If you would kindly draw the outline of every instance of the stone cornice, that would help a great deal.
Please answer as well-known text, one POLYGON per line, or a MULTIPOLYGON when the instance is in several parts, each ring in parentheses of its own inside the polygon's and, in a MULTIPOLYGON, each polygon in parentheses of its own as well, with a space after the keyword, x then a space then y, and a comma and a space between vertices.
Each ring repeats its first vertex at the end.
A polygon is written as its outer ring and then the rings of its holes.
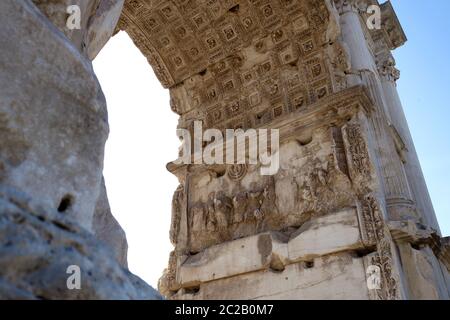
POLYGON ((371 5, 379 5, 381 10, 382 20, 382 30, 374 30, 373 33, 377 33, 381 32, 384 39, 389 49, 393 50, 403 45, 408 40, 401 25, 393 7, 390 1, 387 1, 380 5, 377 0, 334 0, 334 5, 339 14, 343 14, 349 12, 353 12, 361 14, 363 17, 367 15, 367 8, 371 5))
POLYGON ((381 5, 382 19, 383 19, 382 24, 382 31, 387 45, 388 45, 389 49, 393 50, 403 45, 407 40, 407 38, 397 16, 392 5, 389 0, 381 5))
POLYGON ((388 226, 393 239, 398 243, 409 243, 418 246, 429 246, 443 265, 450 271, 450 237, 440 237, 434 229, 425 226, 413 220, 404 220, 402 221, 389 221, 388 226))
MULTIPOLYGON (((362 112, 368 116, 372 113, 374 109, 373 104, 364 86, 355 86, 329 96, 303 109, 288 115, 263 127, 255 127, 254 129, 280 129, 280 143, 293 139, 306 132, 311 132, 317 128, 329 126, 338 126, 346 123, 348 119, 360 112, 362 112)), ((188 164, 178 164, 171 162, 167 164, 167 170, 181 178, 186 173, 185 169, 193 166, 188 164)), ((209 166, 200 166, 206 168, 209 166)))
POLYGON ((296 135, 302 131, 310 129, 311 130, 329 124, 340 124, 345 122, 350 117, 354 115, 359 111, 363 111, 366 115, 370 115, 373 110, 373 105, 364 86, 355 86, 329 96, 313 104, 302 110, 297 111, 290 115, 273 122, 269 128, 279 128, 281 141, 286 140, 296 135))

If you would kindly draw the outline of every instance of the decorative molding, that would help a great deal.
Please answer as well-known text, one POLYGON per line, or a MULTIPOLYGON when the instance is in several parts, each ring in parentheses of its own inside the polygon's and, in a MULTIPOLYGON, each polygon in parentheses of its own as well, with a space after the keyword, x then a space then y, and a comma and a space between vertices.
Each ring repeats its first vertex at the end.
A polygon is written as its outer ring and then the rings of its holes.
POLYGON ((396 68, 396 64, 395 60, 389 52, 389 55, 379 56, 377 58, 377 63, 378 71, 381 77, 389 81, 396 82, 400 77, 400 71, 396 68))
POLYGON ((227 174, 230 178, 231 180, 235 181, 239 181, 243 179, 247 173, 248 167, 246 164, 235 164, 237 165, 232 165, 228 166, 227 170, 227 174))
POLYGON ((398 281, 393 264, 392 243, 389 230, 385 224, 382 212, 378 201, 374 195, 370 194, 364 197, 361 201, 361 208, 362 212, 361 216, 362 220, 361 225, 368 246, 375 245, 376 251, 375 253, 369 256, 369 264, 380 267, 381 273, 381 285, 379 290, 375 290, 374 298, 381 300, 396 300, 400 299, 400 294, 398 286, 398 281))

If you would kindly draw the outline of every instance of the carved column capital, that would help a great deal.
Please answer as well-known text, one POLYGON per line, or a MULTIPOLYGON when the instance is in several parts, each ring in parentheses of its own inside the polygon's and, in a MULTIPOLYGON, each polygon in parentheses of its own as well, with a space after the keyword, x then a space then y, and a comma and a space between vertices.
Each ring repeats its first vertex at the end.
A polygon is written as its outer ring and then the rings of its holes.
POLYGON ((388 81, 395 82, 400 78, 400 71, 396 68, 396 64, 395 60, 391 54, 385 56, 377 58, 377 63, 378 71, 380 75, 383 79, 388 81))
POLYGON ((365 0, 334 0, 334 4, 340 15, 350 12, 358 13, 362 12, 366 7, 367 9, 367 1, 365 0))

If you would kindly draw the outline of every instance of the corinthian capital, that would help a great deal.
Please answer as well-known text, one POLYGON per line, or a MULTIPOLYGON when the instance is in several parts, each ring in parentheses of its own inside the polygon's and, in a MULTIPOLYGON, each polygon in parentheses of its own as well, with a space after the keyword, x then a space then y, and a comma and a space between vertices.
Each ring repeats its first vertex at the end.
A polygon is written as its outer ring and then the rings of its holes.
POLYGON ((340 15, 348 12, 352 12, 359 13, 366 10, 368 5, 368 4, 373 1, 367 0, 333 0, 336 8, 340 15))
POLYGON ((395 82, 396 81, 400 78, 400 71, 396 68, 396 64, 395 59, 391 56, 393 55, 388 55, 386 56, 378 57, 377 60, 377 65, 380 76, 389 81, 395 82))

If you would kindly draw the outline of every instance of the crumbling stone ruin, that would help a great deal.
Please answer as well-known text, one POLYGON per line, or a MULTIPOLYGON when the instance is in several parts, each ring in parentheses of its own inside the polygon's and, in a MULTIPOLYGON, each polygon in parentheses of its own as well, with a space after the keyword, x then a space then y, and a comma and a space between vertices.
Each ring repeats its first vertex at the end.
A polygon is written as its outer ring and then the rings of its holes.
POLYGON ((0 2, 0 222, 0 299, 159 299, 160 295, 140 279, 126 269, 126 241, 124 233, 111 214, 102 180, 104 146, 108 135, 106 102, 93 70, 91 61, 113 32, 122 10, 123 1, 7 0, 0 2), (74 3, 92 14, 83 18, 81 31, 72 33, 65 30, 66 6, 74 3), (68 290, 66 270, 74 265, 81 269, 81 290, 68 290), (88 2, 92 7, 85 7, 88 2))
POLYGON ((126 269, 126 236, 111 214, 102 175, 104 146, 108 135, 106 102, 92 68, 92 61, 114 32, 125 30, 148 60, 161 84, 171 92, 171 109, 180 116, 179 129, 193 130, 196 121, 206 129, 280 129, 279 169, 274 175, 260 175, 261 164, 203 164, 169 163, 167 167, 181 182, 174 194, 170 238, 175 248, 159 285, 160 294, 171 299, 450 299, 450 239, 442 237, 396 88, 399 75, 391 52, 407 40, 390 2, 381 4, 376 0, 4 0, 0 2, 0 200, 0 298, 160 299, 160 295, 126 269), (82 290, 66 290, 67 265, 78 265, 83 271, 82 290), (80 30, 67 29, 67 6, 78 5, 83 13, 80 30), (382 10, 380 29, 367 24, 373 4, 382 10))

